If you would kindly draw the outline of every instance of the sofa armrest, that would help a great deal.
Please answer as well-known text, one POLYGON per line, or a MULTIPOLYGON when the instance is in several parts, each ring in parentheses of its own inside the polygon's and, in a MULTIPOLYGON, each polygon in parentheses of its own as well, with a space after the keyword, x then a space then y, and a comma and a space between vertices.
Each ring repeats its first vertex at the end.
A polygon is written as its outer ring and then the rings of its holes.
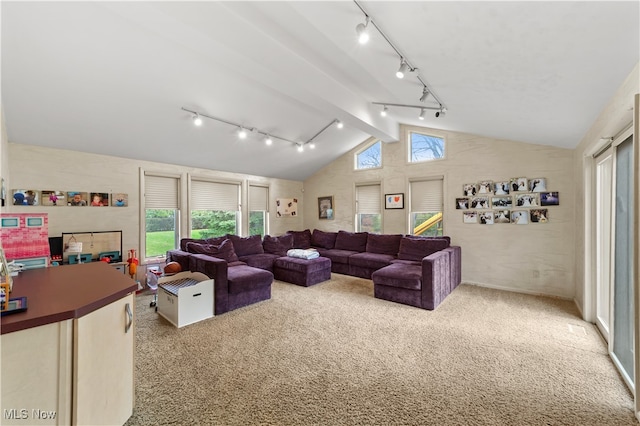
POLYGON ((450 254, 442 249, 422 259, 422 300, 423 308, 431 310, 435 309, 446 297, 451 291, 451 285, 450 254))
POLYGON ((181 267, 182 271, 190 271, 190 259, 191 253, 177 249, 173 249, 175 250, 170 250, 166 252, 166 263, 173 262, 177 262, 181 267))
POLYGON ((450 286, 452 292, 461 282, 461 246, 451 246, 443 250, 448 252, 450 256, 450 262, 451 278, 450 286))
POLYGON ((228 266, 225 260, 202 254, 192 254, 190 257, 190 270, 194 272, 200 272, 206 275, 210 278, 214 279, 214 302, 215 316, 228 311, 229 302, 228 279, 227 281, 228 266))

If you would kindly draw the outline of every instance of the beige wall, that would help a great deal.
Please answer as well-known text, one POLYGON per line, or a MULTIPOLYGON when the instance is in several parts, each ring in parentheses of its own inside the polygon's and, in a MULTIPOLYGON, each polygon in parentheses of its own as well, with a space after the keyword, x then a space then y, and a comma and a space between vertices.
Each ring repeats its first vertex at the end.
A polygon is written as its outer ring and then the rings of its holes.
POLYGON ((408 233, 409 182, 411 178, 444 176, 444 234, 452 237, 452 243, 462 247, 463 265, 463 278, 465 282, 529 293, 555 295, 572 299, 575 289, 574 267, 575 213, 575 193, 573 151, 546 146, 499 140, 456 132, 401 126, 401 141, 382 145, 383 168, 361 171, 354 171, 354 153, 366 145, 367 141, 329 165, 304 182, 305 200, 304 227, 328 230, 354 230, 355 207, 354 202, 355 184, 363 182, 381 182, 383 193, 405 192, 405 210, 383 210, 383 233, 408 233), (516 225, 510 224, 483 225, 462 223, 462 210, 455 210, 455 197, 461 197, 463 184, 485 180, 507 180, 514 177, 547 178, 547 189, 560 192, 560 206, 549 207, 549 222, 545 224, 516 225), (407 141, 409 131, 418 131, 446 138, 447 147, 446 159, 420 164, 406 163, 407 141), (335 220, 318 220, 317 197, 334 195, 335 220))
POLYGON ((576 240, 575 244, 576 256, 576 288, 575 297, 576 303, 583 313, 584 318, 589 321, 594 321, 595 275, 594 262, 595 258, 594 195, 594 163, 591 156, 608 142, 602 138, 614 137, 632 123, 633 115, 632 110, 634 95, 640 92, 640 77, 639 64, 637 64, 605 107, 577 147, 574 152, 574 179, 576 183, 576 240))
MULTIPOLYGON (((302 190, 301 182, 200 169, 64 150, 46 148, 22 144, 8 143, 8 151, 10 159, 9 165, 11 188, 47 190, 53 189, 66 191, 123 192, 128 194, 129 206, 125 208, 100 208, 54 207, 8 206, 6 212, 33 212, 37 210, 49 213, 49 236, 59 236, 63 232, 77 232, 123 230, 123 252, 135 248, 140 256, 139 232, 140 226, 139 214, 140 202, 139 180, 140 168, 150 171, 177 174, 185 176, 189 173, 196 177, 242 181, 245 190, 248 182, 269 185, 270 197, 270 232, 275 235, 283 233, 290 229, 302 229, 302 217, 276 218, 275 198, 299 198, 299 208, 303 209, 302 190)), ((246 206, 246 194, 242 203, 246 206)), ((186 200, 182 205, 186 207, 186 200)))
MULTIPOLYGON (((8 161, 8 139, 5 124, 4 114, 4 110, 0 108, 0 178, 4 178, 6 193, 7 191, 6 197, 8 197, 8 176, 9 172, 8 161)), ((0 207, 0 211, 4 211, 4 207, 0 207)), ((7 203, 9 202, 7 198, 7 203)))

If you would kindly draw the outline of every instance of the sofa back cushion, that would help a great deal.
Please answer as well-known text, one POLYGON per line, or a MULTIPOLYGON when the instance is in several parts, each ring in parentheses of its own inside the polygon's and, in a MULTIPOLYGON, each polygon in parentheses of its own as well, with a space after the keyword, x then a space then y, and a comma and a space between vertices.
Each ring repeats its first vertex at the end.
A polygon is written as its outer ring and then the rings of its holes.
POLYGON ((288 250, 295 247, 293 247, 294 236, 290 234, 286 234, 281 236, 273 236, 265 235, 263 239, 263 248, 265 253, 275 254, 281 256, 286 256, 288 250))
POLYGON ((392 256, 397 256, 402 236, 401 234, 369 234, 367 239, 366 252, 372 253, 394 255, 392 256))
POLYGON ((243 237, 235 235, 229 235, 229 238, 233 244, 236 253, 238 257, 241 257, 256 254, 263 254, 264 252, 262 241, 262 237, 259 235, 254 235, 247 237, 243 237))
POLYGON ((199 243, 201 244, 205 244, 207 240, 202 239, 184 238, 183 237, 180 241, 180 250, 187 252, 187 244, 191 242, 199 243))
POLYGON ((225 260, 227 263, 236 262, 239 260, 234 250, 234 247, 232 243, 229 239, 225 239, 220 245, 204 244, 193 242, 187 242, 187 251, 196 254, 203 254, 225 260))
POLYGON ((427 239, 444 239, 448 241, 449 245, 451 244, 451 237, 449 236, 439 236, 435 237, 429 236, 428 237, 417 235, 412 235, 408 234, 404 236, 407 238, 409 238, 422 240, 427 239))
POLYGON ((311 242, 312 246, 327 249, 333 249, 336 241, 337 233, 335 232, 327 232, 321 231, 317 229, 314 229, 311 242))
POLYGON ((398 259, 405 260, 420 261, 425 257, 443 249, 449 247, 449 240, 442 238, 427 238, 405 237, 401 237, 400 246, 398 255, 398 259))
POLYGON ((287 234, 293 235, 293 241, 292 248, 303 249, 307 249, 311 247, 311 242, 312 238, 311 231, 307 229, 303 231, 287 231, 286 235, 287 234))
POLYGON ((230 238, 228 234, 223 236, 218 237, 206 238, 205 241, 206 244, 215 245, 219 245, 224 241, 230 238))
POLYGON ((341 250, 355 251, 360 252, 365 252, 366 250, 368 232, 349 232, 340 230, 342 231, 338 231, 334 248, 341 250))

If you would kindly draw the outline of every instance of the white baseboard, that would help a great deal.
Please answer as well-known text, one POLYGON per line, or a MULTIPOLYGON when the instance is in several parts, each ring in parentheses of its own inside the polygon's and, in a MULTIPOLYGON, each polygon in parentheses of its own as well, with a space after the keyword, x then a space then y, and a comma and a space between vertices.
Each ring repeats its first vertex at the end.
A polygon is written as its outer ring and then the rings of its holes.
POLYGON ((527 289, 521 289, 517 288, 500 286, 486 283, 482 283, 469 281, 462 281, 463 284, 467 284, 499 290, 512 292, 532 295, 539 296, 543 296, 557 298, 565 300, 571 300, 575 302, 575 299, 571 297, 550 293, 546 293, 538 291, 527 289))

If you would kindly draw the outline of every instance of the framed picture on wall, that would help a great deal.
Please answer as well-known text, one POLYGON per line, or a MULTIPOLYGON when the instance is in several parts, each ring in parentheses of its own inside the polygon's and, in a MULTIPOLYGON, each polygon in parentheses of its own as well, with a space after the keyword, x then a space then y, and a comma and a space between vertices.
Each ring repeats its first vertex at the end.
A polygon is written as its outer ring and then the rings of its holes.
POLYGON ((542 192, 544 193, 540 193, 540 197, 541 205, 544 206, 552 206, 559 205, 559 192, 542 192))
POLYGON ((404 209, 404 193, 397 193, 395 194, 385 194, 385 209, 404 209))
POLYGON ((330 220, 334 219, 334 207, 333 196, 324 196, 322 197, 318 197, 318 207, 319 219, 326 219, 330 220))

